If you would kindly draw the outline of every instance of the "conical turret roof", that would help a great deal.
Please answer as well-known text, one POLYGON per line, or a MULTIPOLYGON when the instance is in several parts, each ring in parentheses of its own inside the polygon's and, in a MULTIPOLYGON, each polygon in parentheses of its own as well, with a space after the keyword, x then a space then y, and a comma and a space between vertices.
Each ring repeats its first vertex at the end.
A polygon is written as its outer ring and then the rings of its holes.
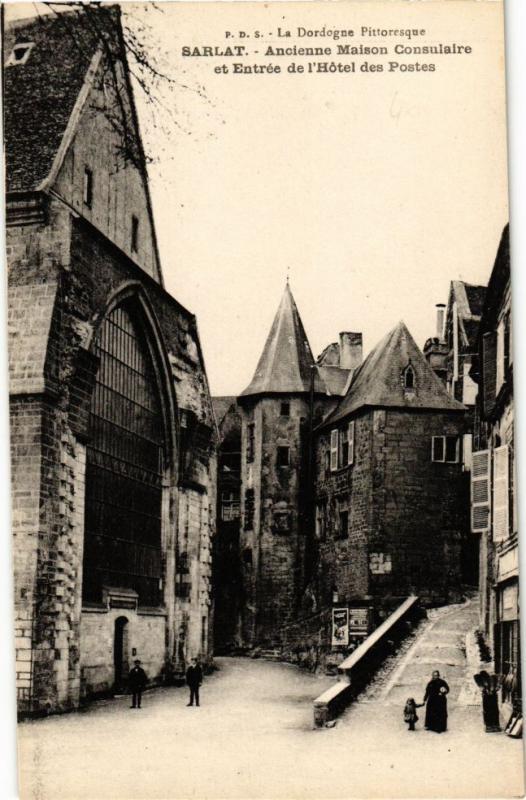
POLYGON ((311 369, 314 365, 314 358, 293 296, 288 281, 254 375, 248 387, 242 392, 241 397, 259 394, 279 393, 284 394, 310 392, 311 378, 311 369))
POLYGON ((431 368, 411 335, 404 322, 400 321, 374 348, 355 374, 347 392, 337 407, 324 421, 323 426, 337 421, 365 406, 374 407, 391 407, 417 409, 428 409, 450 411, 466 411, 465 407, 448 394, 444 385, 431 368), (408 392, 404 385, 404 372, 410 364, 414 375, 414 389, 408 392))

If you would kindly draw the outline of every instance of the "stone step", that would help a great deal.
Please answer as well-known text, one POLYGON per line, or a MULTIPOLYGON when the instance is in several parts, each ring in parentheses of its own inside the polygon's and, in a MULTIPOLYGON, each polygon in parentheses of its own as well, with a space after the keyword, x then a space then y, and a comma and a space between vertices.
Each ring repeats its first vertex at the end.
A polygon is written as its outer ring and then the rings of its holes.
POLYGON ((282 660, 282 655, 280 649, 263 649, 259 651, 259 657, 269 660, 274 660, 278 661, 282 660))

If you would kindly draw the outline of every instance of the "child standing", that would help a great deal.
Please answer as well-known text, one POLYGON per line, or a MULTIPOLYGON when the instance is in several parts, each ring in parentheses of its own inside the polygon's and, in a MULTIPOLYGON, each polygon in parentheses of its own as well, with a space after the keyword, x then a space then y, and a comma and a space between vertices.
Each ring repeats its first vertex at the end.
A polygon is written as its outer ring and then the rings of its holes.
POLYGON ((418 720, 416 709, 424 704, 417 704, 413 698, 409 698, 406 703, 404 709, 404 720, 408 725, 408 731, 415 731, 415 724, 418 720))

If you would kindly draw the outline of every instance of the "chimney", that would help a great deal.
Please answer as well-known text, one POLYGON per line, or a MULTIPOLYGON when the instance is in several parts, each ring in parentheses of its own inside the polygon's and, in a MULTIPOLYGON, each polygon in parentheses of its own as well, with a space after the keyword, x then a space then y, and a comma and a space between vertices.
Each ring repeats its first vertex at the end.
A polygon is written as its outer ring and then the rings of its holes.
POLYGON ((352 332, 341 332, 339 335, 340 359, 339 367, 345 369, 355 369, 361 365, 362 361, 362 333, 352 332))
POLYGON ((441 303, 436 304, 437 314, 437 336, 440 341, 442 341, 444 336, 444 328, 445 304, 441 303))

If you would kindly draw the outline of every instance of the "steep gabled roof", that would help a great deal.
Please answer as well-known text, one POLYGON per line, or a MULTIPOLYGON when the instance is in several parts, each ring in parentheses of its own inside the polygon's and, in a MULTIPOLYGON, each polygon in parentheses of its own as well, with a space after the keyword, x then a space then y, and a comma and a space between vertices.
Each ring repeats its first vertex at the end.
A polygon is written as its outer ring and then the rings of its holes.
MULTIPOLYGON (((251 383, 242 393, 242 397, 260 394, 287 393, 302 393, 310 391, 311 369, 314 365, 314 358, 296 305, 288 282, 281 301, 251 383)), ((324 387, 317 386, 317 390, 324 391, 324 387)), ((316 384, 320 382, 317 376, 316 384)))
POLYGON ((321 381, 323 384, 328 395, 337 395, 342 396, 350 381, 355 370, 342 368, 338 366, 324 366, 317 364, 317 372, 321 381))
POLYGON ((485 286, 469 284, 463 281, 457 280, 451 282, 447 311, 448 324, 451 324, 453 304, 456 303, 458 316, 461 345, 462 350, 473 350, 477 339, 479 323, 487 290, 485 286))
POLYGON ((424 409, 450 411, 464 411, 466 407, 449 396, 443 384, 428 364, 403 321, 400 321, 377 345, 356 372, 345 396, 333 412, 328 416, 323 425, 335 422, 363 407, 391 407, 413 409, 424 409), (406 391, 404 387, 404 372, 410 363, 414 373, 414 392, 406 391))
POLYGON ((464 287, 471 315, 477 317, 481 316, 484 304, 487 288, 486 286, 479 285, 475 285, 464 283, 464 287))
POLYGON ((231 407, 236 404, 236 396, 211 396, 212 404, 217 424, 220 425, 223 419, 231 407))
MULTIPOLYGON (((87 3, 71 9, 13 22, 7 25, 3 35, 4 67, 3 73, 4 129, 6 160, 6 188, 8 196, 37 191, 56 190, 65 160, 86 120, 88 111, 103 115, 116 140, 116 156, 133 165, 142 183, 152 249, 150 266, 144 260, 139 265, 163 284, 144 154, 131 82, 119 5, 87 3), (27 59, 13 60, 14 47, 26 44, 31 46, 27 59)), ((88 215, 88 220, 95 225, 95 218, 88 215)))
POLYGON ((511 279, 510 246, 510 239, 509 222, 504 227, 499 244, 495 260, 489 281, 482 315, 479 335, 482 335, 489 330, 493 329, 497 317, 502 303, 504 293, 511 279))
MULTIPOLYGON (((84 83, 91 63, 97 52, 99 45, 93 28, 88 24, 86 15, 80 11, 68 11, 14 22, 7 26, 4 35, 4 63, 8 64, 14 45, 27 42, 33 45, 26 62, 4 67, 4 127, 6 162, 6 187, 8 192, 36 190, 48 176, 63 139, 67 126, 84 83)), ((100 12, 101 21, 109 19, 111 13, 108 8, 100 12)))

